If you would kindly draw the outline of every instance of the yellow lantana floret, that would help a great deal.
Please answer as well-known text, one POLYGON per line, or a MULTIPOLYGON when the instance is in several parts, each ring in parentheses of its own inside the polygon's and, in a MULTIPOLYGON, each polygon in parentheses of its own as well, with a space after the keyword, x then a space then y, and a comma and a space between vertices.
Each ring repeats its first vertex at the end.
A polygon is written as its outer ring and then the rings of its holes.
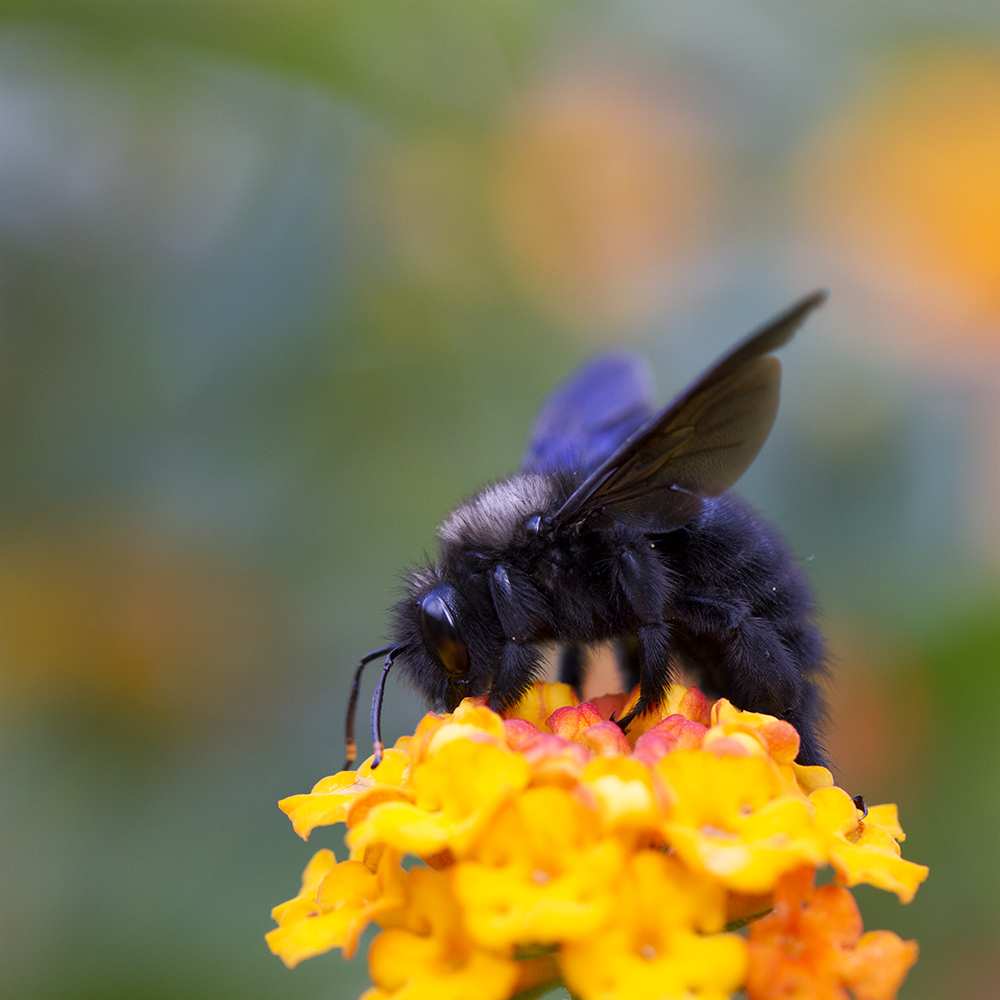
POLYGON ((316 827, 347 821, 347 810, 368 793, 378 789, 391 789, 404 795, 403 784, 409 774, 410 762, 408 755, 397 749, 390 749, 385 752, 382 763, 376 770, 372 770, 370 758, 355 771, 342 771, 317 783, 310 793, 291 796, 279 801, 279 808, 289 816, 296 832, 305 840, 316 827))
POLYGON ((893 806, 877 806, 872 808, 865 819, 860 819, 852 801, 842 789, 834 787, 816 790, 809 798, 816 810, 817 824, 823 832, 826 843, 826 856, 836 871, 838 883, 848 886, 867 884, 896 893, 902 903, 909 903, 929 872, 928 868, 903 859, 897 840, 904 839, 893 806))
POLYGON ((463 928, 460 907, 443 879, 428 869, 417 869, 410 874, 408 903, 399 925, 386 929, 373 941, 369 956, 369 967, 374 987, 363 995, 363 1000, 467 1000, 474 997, 483 1000, 503 1000, 511 995, 519 976, 518 963, 511 958, 503 957, 476 947, 463 928))
POLYGON ((608 922, 616 891, 615 886, 625 859, 625 848, 617 839, 601 836, 597 816, 571 793, 552 786, 529 789, 506 805, 491 824, 477 847, 475 859, 457 863, 452 873, 452 885, 465 914, 465 922, 471 934, 486 947, 501 948, 512 944, 555 943, 594 933, 608 922))
POLYGON ((384 851, 375 870, 358 861, 337 862, 331 850, 322 850, 315 855, 305 870, 300 893, 293 899, 274 908, 271 915, 280 925, 266 935, 268 946, 291 968, 305 959, 339 947, 347 959, 354 955, 360 935, 371 920, 399 910, 404 903, 406 872, 399 867, 399 855, 384 851))
POLYGON ((818 865, 824 861, 822 841, 813 824, 812 810, 804 795, 785 793, 780 774, 772 761, 758 756, 718 755, 711 752, 687 750, 669 754, 655 768, 668 787, 672 802, 662 825, 665 837, 687 864, 723 882, 728 888, 748 894, 770 890, 782 873, 804 864, 818 865))
POLYGON ((361 856, 371 845, 380 843, 422 857, 435 854, 447 847, 456 857, 466 854, 502 802, 526 787, 530 776, 530 767, 523 757, 489 743, 458 739, 446 742, 413 773, 411 788, 413 801, 390 801, 375 805, 347 835, 353 857, 361 856))
POLYGON ((583 1000, 672 1000, 681 996, 690 1000, 722 1000, 740 987, 747 965, 746 943, 735 934, 720 934, 725 917, 726 893, 720 885, 700 878, 661 852, 644 850, 631 857, 619 883, 613 918, 600 934, 565 945, 559 961, 569 990, 583 1000))

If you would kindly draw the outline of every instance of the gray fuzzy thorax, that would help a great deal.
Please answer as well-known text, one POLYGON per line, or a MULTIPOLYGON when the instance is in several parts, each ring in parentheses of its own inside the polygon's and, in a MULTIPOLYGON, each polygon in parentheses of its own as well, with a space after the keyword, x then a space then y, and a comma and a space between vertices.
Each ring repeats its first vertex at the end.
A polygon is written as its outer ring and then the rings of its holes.
POLYGON ((534 474, 520 474, 488 487, 460 505, 439 528, 439 536, 444 546, 484 552, 494 552, 508 546, 516 536, 523 533, 525 524, 533 515, 550 515, 562 500, 559 484, 551 477, 534 474))

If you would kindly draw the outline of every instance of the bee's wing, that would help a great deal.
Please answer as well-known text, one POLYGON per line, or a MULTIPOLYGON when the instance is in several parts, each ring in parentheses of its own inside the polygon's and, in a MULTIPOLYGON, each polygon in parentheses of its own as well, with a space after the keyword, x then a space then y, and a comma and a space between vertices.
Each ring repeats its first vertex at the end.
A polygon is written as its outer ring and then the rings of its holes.
POLYGON ((553 518, 556 528, 581 521, 599 512, 603 515, 597 526, 619 521, 647 531, 670 531, 685 524, 700 511, 704 497, 716 496, 730 487, 748 467, 767 438, 777 412, 780 382, 780 362, 769 355, 789 340, 808 313, 826 299, 826 292, 814 292, 741 342, 649 422, 635 432, 579 486, 553 518))
POLYGON ((521 466, 521 472, 545 473, 559 469, 573 469, 587 473, 607 459, 639 428, 648 421, 653 412, 653 379, 647 363, 641 356, 625 352, 603 354, 586 364, 553 391, 536 418, 521 466))

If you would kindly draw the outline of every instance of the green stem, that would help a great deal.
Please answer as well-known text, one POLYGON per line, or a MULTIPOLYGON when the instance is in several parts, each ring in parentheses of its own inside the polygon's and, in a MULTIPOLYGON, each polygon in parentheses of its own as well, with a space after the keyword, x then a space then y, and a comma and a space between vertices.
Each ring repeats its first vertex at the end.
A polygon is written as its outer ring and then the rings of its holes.
POLYGON ((556 944, 528 944, 515 946, 514 958, 519 961, 530 961, 556 952, 559 946, 556 944))
POLYGON ((560 987, 564 987, 564 984, 560 977, 556 977, 551 980, 537 985, 514 996, 510 1000, 535 1000, 552 990, 560 987))
POLYGON ((773 911, 773 906, 756 914, 751 915, 728 923, 725 928, 725 932, 730 932, 738 930, 759 919, 766 916, 773 911))

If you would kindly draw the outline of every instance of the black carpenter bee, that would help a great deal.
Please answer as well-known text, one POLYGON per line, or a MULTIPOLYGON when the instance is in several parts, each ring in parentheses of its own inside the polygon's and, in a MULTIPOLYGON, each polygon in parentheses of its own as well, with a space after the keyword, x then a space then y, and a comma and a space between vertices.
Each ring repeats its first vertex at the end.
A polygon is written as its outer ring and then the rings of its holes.
POLYGON ((394 606, 394 643, 364 656, 355 673, 347 712, 347 769, 355 762, 354 717, 362 668, 375 657, 386 657, 372 704, 373 767, 381 760, 380 714, 386 676, 394 660, 434 707, 452 711, 465 696, 488 695, 488 705, 499 713, 515 705, 542 670, 541 643, 560 646, 558 678, 581 690, 586 666, 585 647, 613 641, 624 682, 641 692, 633 709, 617 721, 624 731, 635 717, 661 703, 674 659, 695 670, 707 692, 730 699, 739 708, 772 714, 791 722, 801 735, 800 764, 825 764, 818 731, 824 704, 816 681, 823 670, 824 648, 808 583, 781 536, 739 499, 725 493, 750 465, 770 432, 778 406, 781 364, 773 355, 827 295, 816 291, 746 338, 657 414, 650 405, 651 377, 643 359, 625 352, 597 357, 554 391, 538 415, 520 470, 462 503, 442 524, 440 560, 408 575, 406 595, 394 606))

